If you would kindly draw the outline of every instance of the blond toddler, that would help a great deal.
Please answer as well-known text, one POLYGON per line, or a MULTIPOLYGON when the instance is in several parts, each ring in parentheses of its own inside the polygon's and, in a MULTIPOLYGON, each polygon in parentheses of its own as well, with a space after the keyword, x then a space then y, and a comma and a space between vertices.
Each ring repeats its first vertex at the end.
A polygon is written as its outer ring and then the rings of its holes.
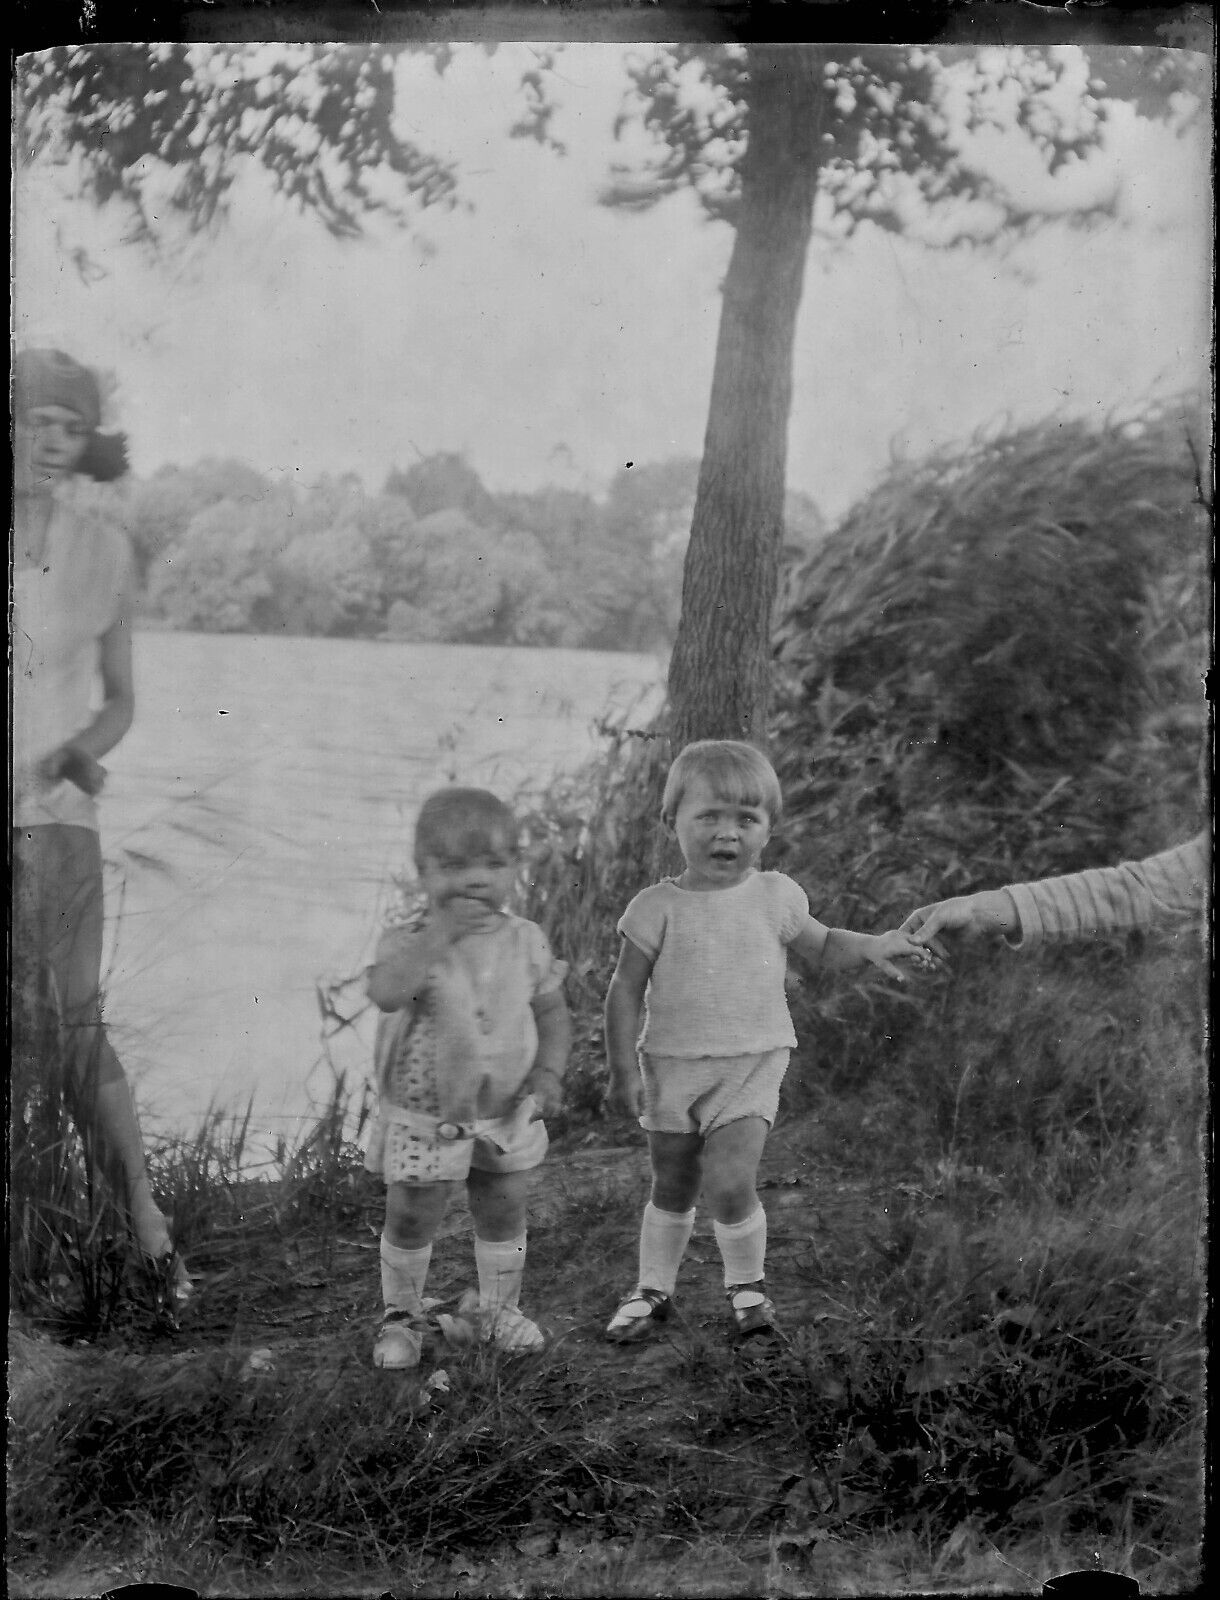
POLYGON ((779 780, 759 750, 737 741, 702 741, 683 748, 670 769, 662 801, 662 820, 682 851, 684 871, 640 892, 617 924, 623 943, 604 1007, 612 1108, 638 1116, 648 1136, 653 1183, 641 1226, 638 1285, 624 1298, 605 1331, 611 1341, 628 1344, 648 1337, 669 1317, 679 1267, 692 1232, 699 1194, 710 1209, 734 1325, 741 1336, 769 1332, 776 1321, 765 1281, 766 1217, 756 1190, 758 1168, 795 1038, 784 991, 788 952, 821 969, 852 970, 870 964, 902 982, 896 960, 932 961, 910 935, 894 930, 876 936, 826 927, 810 914, 804 890, 782 873, 760 870, 758 862, 783 809, 779 780))

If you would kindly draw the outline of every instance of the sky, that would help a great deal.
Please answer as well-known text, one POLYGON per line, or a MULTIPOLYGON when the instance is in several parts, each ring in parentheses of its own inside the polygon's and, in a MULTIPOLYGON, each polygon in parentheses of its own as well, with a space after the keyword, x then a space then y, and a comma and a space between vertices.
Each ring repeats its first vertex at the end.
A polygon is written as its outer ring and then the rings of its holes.
MULTIPOLYGON (((479 45, 458 46, 443 78, 421 57, 403 56, 398 95, 404 133, 459 164, 463 209, 421 213, 409 231, 378 225, 357 242, 332 240, 320 225, 250 187, 238 193, 231 218, 216 234, 152 262, 123 239, 125 220, 73 197, 68 170, 14 174, 14 331, 19 342, 57 345, 118 375, 113 421, 127 430, 136 472, 211 456, 236 456, 276 478, 355 472, 375 492, 390 470, 437 451, 462 451, 493 492, 561 483, 599 493, 623 465, 701 453, 730 229, 703 219, 690 196, 676 196, 646 214, 607 210, 595 200, 618 150, 609 132, 624 84, 622 44, 569 45, 559 58, 557 135, 569 150, 563 158, 505 133, 522 108, 516 86, 532 47, 505 43, 491 56, 479 45), (85 246, 96 268, 82 277, 65 246, 85 246)), ((1009 247, 938 251, 865 225, 848 242, 814 238, 796 341, 788 480, 836 518, 875 482, 893 455, 915 456, 984 428, 1066 414, 1110 412, 1211 383, 1211 183, 1206 115, 1188 138, 1120 114, 1095 157, 1049 182, 1028 167, 1020 141, 996 134, 986 154, 995 171, 1051 214, 1088 192, 1115 195, 1115 217, 1086 232, 1058 219, 1009 247)))

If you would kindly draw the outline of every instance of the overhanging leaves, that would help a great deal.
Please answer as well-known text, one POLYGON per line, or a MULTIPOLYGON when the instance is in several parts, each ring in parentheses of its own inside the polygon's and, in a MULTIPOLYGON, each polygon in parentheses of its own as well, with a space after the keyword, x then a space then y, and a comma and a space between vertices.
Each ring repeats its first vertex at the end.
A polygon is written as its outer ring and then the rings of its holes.
POLYGON ((448 163, 401 138, 395 130, 395 56, 389 52, 325 44, 187 45, 162 43, 54 48, 21 61, 17 77, 17 150, 61 164, 79 158, 84 192, 100 204, 116 199, 132 207, 138 239, 154 241, 158 231, 156 204, 179 213, 193 230, 206 227, 226 205, 237 176, 247 164, 263 170, 277 191, 318 215, 332 234, 356 235, 366 214, 382 211, 401 221, 411 208, 454 203, 455 177, 448 163))

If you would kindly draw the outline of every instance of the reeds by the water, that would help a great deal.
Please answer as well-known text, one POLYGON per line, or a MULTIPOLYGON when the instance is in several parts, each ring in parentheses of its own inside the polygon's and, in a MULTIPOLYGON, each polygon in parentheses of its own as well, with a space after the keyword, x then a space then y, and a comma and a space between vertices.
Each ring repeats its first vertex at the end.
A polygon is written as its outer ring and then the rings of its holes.
POLYGON ((88 1329, 109 1325, 122 1298, 127 1252, 125 1215, 120 1201, 110 1194, 91 1162, 76 1115, 82 1090, 73 1085, 71 1069, 56 1026, 53 997, 29 970, 24 952, 16 950, 12 978, 12 1048, 10 1054, 7 1184, 10 1300, 19 1306, 37 1297, 66 1309, 74 1324, 88 1329))

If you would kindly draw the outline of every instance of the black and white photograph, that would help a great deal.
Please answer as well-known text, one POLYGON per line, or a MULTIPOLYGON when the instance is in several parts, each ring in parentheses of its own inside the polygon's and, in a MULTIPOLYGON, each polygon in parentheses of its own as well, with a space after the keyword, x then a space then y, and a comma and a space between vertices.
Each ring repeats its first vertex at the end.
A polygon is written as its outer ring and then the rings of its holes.
POLYGON ((1013 5, 941 8, 936 28, 820 4, 771 31, 744 6, 188 6, 135 27, 97 0, 12 52, 9 1283, 6 1575, 13 1596, 361 1596, 1191 1595, 1206 1580, 1213 461, 1214 28, 1201 6, 1166 7, 1141 23, 1013 5))

